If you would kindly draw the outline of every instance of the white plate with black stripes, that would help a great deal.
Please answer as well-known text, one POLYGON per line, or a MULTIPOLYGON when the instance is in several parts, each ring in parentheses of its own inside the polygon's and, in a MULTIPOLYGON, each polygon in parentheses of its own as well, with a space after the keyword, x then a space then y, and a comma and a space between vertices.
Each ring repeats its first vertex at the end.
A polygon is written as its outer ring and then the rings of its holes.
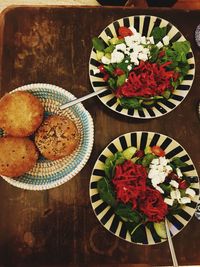
MULTIPOLYGON (((162 116, 168 113, 177 107, 184 99, 187 95, 192 85, 194 79, 195 71, 195 64, 194 55, 191 49, 187 56, 188 62, 190 66, 189 72, 188 73, 183 81, 173 93, 169 100, 163 99, 157 102, 153 107, 149 108, 144 107, 140 110, 134 109, 125 109, 118 103, 117 99, 111 91, 112 90, 108 90, 98 95, 99 99, 109 108, 114 111, 123 115, 135 118, 146 119, 154 118, 162 116)), ((165 19, 154 16, 146 15, 139 15, 137 16, 126 17, 115 21, 107 26, 101 33, 99 36, 107 45, 108 43, 108 39, 117 36, 117 33, 120 26, 127 26, 125 27, 133 26, 144 36, 150 36, 151 33, 154 27, 167 27, 167 34, 170 38, 171 43, 178 41, 184 41, 186 40, 182 33, 173 25, 165 19)), ((101 73, 95 74, 93 70, 101 64, 97 59, 94 47, 91 52, 89 63, 89 71, 90 81, 94 91, 97 91, 103 88, 109 89, 108 84, 103 80, 103 76, 101 73)))
POLYGON ((94 166, 90 180, 89 191, 91 203, 93 210, 100 223, 109 231, 116 236, 129 242, 143 245, 152 245, 167 241, 159 237, 154 232, 155 230, 151 228, 151 230, 143 225, 140 226, 142 231, 141 240, 138 242, 133 241, 124 223, 114 212, 113 208, 101 199, 97 187, 98 180, 105 176, 104 167, 106 159, 114 154, 118 151, 121 151, 130 146, 134 146, 139 149, 143 149, 147 146, 151 146, 158 145, 164 150, 168 159, 178 156, 183 161, 187 163, 187 166, 180 169, 186 176, 194 178, 190 188, 195 190, 196 194, 191 203, 184 205, 179 215, 174 215, 168 214, 167 217, 168 218, 171 235, 174 236, 180 232, 188 223, 194 214, 199 200, 199 180, 197 172, 193 163, 189 155, 181 145, 173 139, 165 135, 152 132, 131 132, 120 136, 111 142, 101 153, 94 166))

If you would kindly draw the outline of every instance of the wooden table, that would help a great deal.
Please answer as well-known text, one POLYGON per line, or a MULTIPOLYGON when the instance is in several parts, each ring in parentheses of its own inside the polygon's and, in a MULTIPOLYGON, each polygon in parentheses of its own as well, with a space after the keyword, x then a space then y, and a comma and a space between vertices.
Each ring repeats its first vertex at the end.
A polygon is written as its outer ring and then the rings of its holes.
MULTIPOLYGON (((200 67, 200 52, 194 42, 194 30, 200 22, 200 11, 181 11, 166 9, 150 9, 112 8, 42 7, 14 7, 1 14, 0 45, 1 50, 0 79, 1 96, 14 88, 25 84, 38 82, 51 83, 67 89, 78 97, 82 96, 92 91, 88 75, 88 63, 91 47, 91 38, 99 33, 107 24, 120 17, 138 14, 147 14, 158 15, 170 21, 178 27, 192 45, 196 61, 196 77, 191 91, 183 103, 172 112, 158 119, 143 121, 125 117, 110 111, 96 98, 90 99, 84 104, 93 117, 95 125, 95 144, 90 158, 83 170, 70 181, 57 188, 41 192, 26 191, 15 188, 4 181, 0 179, 0 267, 65 266, 113 266, 118 267, 143 266, 171 265, 170 253, 166 242, 160 245, 152 246, 142 246, 134 245, 119 239, 112 235, 100 225, 91 208, 88 192, 89 179, 94 164, 100 152, 110 141, 121 134, 132 131, 141 130, 157 131, 174 138, 185 147, 200 173, 199 144, 200 125, 196 110, 199 99, 200 67)), ((186 228, 173 238, 178 258, 180 264, 190 266, 194 264, 200 266, 200 222, 194 217, 186 228)))

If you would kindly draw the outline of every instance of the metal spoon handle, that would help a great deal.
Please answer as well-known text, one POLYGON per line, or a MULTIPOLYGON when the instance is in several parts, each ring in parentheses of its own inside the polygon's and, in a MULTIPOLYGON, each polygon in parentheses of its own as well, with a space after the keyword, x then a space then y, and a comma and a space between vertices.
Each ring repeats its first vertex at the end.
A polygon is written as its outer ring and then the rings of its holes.
POLYGON ((174 248, 171 236, 169 229, 168 222, 166 218, 165 219, 165 224, 166 230, 168 241, 169 246, 170 250, 173 263, 173 265, 174 267, 178 267, 178 264, 175 251, 174 248))
POLYGON ((102 89, 101 89, 92 93, 89 94, 77 99, 71 101, 67 103, 60 106, 61 111, 62 110, 77 104, 83 101, 93 97, 107 90, 108 89, 104 88, 102 89))

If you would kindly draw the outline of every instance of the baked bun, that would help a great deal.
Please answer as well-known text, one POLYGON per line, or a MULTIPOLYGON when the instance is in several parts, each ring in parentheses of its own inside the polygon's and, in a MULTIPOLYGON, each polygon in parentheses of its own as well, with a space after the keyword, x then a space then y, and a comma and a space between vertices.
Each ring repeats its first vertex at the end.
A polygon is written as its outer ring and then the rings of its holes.
POLYGON ((35 164, 38 158, 38 153, 36 148, 33 142, 27 138, 9 137, 4 137, 0 138, 0 175, 12 177, 17 177, 32 169, 32 168, 35 164))
POLYGON ((33 134, 40 125, 43 119, 44 109, 39 99, 30 93, 22 91, 18 91, 10 94, 6 94, 0 101, 0 127, 5 131, 6 135, 17 137, 25 137, 33 134))
POLYGON ((71 121, 68 117, 55 115, 51 115, 41 125, 36 133, 35 138, 35 143, 41 153, 46 159, 53 160, 59 159, 66 156, 71 154, 75 149, 78 145, 79 141, 79 136, 77 128, 73 121, 71 121))

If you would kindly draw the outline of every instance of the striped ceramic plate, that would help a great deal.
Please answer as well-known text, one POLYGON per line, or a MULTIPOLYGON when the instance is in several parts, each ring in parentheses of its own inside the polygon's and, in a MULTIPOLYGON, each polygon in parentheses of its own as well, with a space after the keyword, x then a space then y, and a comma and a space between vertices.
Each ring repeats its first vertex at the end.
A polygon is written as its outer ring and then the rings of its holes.
MULTIPOLYGON (((125 109, 118 103, 116 98, 109 89, 98 96, 101 101, 109 108, 114 111, 130 117, 145 119, 159 117, 171 111, 175 108, 181 103, 188 93, 192 85, 194 79, 195 69, 195 65, 194 56, 191 50, 187 55, 188 62, 190 65, 190 69, 187 75, 180 86, 175 90, 169 100, 163 100, 156 103, 154 107, 150 108, 142 108, 141 110, 133 109, 125 109)), ((127 26, 125 27, 133 26, 144 36, 150 36, 153 28, 157 26, 163 27, 167 27, 167 33, 170 38, 170 43, 177 41, 182 41, 186 40, 182 33, 172 24, 166 20, 158 17, 146 15, 139 16, 126 17, 118 20, 112 23, 105 28, 99 36, 107 43, 109 38, 117 35, 118 30, 120 26, 127 26)), ((107 83, 103 81, 103 77, 101 73, 94 74, 93 70, 100 65, 96 58, 96 52, 93 47, 91 54, 89 64, 89 70, 90 80, 94 91, 104 88, 108 88, 107 83)))
POLYGON ((6 181, 15 186, 20 188, 32 190, 43 190, 52 188, 60 185, 71 179, 73 177, 83 168, 89 158, 93 146, 94 136, 94 132, 93 121, 88 111, 84 108, 82 104, 79 104, 67 109, 61 111, 59 107, 63 104, 76 98, 71 93, 59 87, 48 84, 30 84, 18 88, 11 92, 18 91, 27 91, 38 97, 43 104, 45 111, 45 117, 51 114, 63 115, 69 117, 75 123, 80 134, 80 142, 78 148, 70 155, 61 159, 52 161, 40 157, 37 163, 31 171, 15 179, 8 177, 2 176, 6 181))
MULTIPOLYGON (((122 220, 116 215, 111 207, 100 198, 97 188, 97 181, 105 175, 104 170, 104 164, 106 159, 118 151, 121 151, 130 146, 134 146, 139 149, 143 149, 147 146, 159 145, 166 153, 166 157, 170 159, 176 156, 180 157, 182 161, 186 162, 188 166, 180 169, 188 176, 193 176, 197 178, 191 187, 195 190, 196 196, 192 200, 192 202, 184 206, 179 215, 168 215, 168 217, 171 235, 174 236, 182 230, 190 220, 195 212, 199 197, 199 182, 197 176, 197 172, 189 156, 182 146, 170 137, 158 133, 148 132, 131 132, 123 135, 117 138, 108 145, 103 151, 96 162, 91 177, 89 190, 92 207, 100 223, 108 230, 115 235, 127 241, 134 243, 131 238, 122 220)), ((140 238, 140 242, 136 242, 139 244, 153 245, 164 241, 167 239, 162 239, 154 236, 154 228, 151 230, 143 225, 140 227, 142 233, 140 238)))

